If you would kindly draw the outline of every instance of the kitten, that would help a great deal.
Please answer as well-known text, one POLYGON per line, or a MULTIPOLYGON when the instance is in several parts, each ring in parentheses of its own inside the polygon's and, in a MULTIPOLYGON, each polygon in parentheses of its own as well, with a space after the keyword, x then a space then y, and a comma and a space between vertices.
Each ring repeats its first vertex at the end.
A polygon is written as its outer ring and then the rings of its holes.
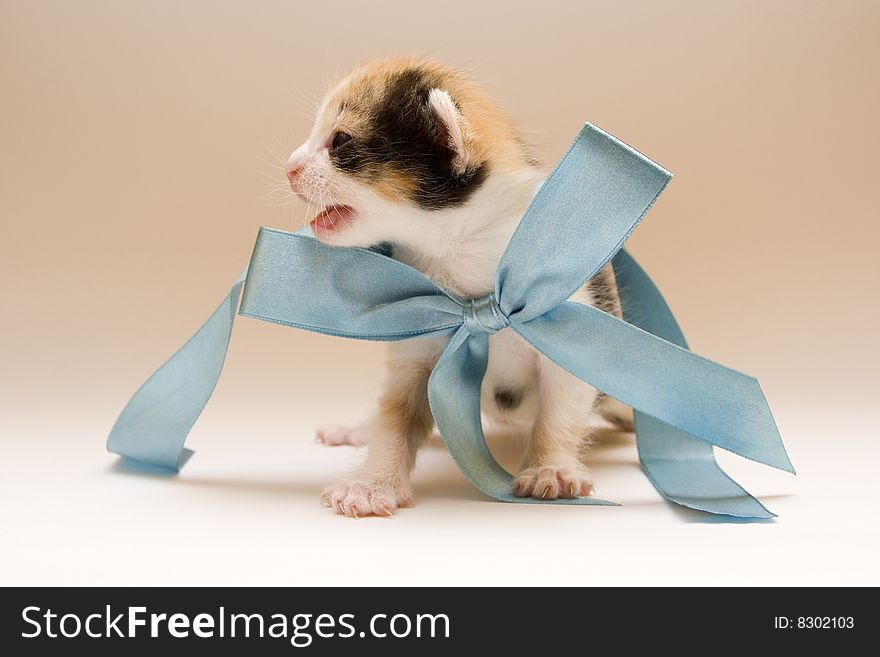
MULTIPOLYGON (((458 71, 431 61, 404 58, 372 61, 355 69, 333 86, 320 105, 310 136, 290 157, 286 170, 293 192, 322 210, 310 221, 315 237, 329 245, 391 248, 394 257, 422 271, 441 287, 465 298, 477 298, 493 292, 497 263, 545 173, 533 158, 509 118, 487 94, 458 71)), ((490 336, 490 358, 482 390, 481 406, 486 416, 529 431, 529 446, 512 488, 516 495, 551 499, 589 495, 594 485, 579 452, 605 417, 629 429, 628 409, 557 366, 508 328, 490 336)), ((427 398, 427 379, 445 345, 446 338, 420 338, 391 344, 385 385, 374 418, 357 427, 332 426, 318 431, 318 439, 329 444, 368 444, 367 458, 357 473, 324 491, 321 502, 348 516, 391 515, 396 508, 413 504, 409 476, 418 450, 434 428, 427 398)), ((613 272, 609 265, 571 297, 575 301, 594 305, 620 318, 621 310, 613 272)))

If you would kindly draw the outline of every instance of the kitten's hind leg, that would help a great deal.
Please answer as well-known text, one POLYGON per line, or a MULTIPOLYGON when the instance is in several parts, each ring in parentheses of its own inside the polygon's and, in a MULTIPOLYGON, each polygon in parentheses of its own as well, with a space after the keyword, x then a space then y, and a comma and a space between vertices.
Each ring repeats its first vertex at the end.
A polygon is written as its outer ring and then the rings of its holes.
POLYGON ((624 432, 633 432, 635 428, 632 408, 613 398, 602 394, 596 405, 596 410, 603 419, 614 425, 615 429, 624 432))
POLYGON ((327 446, 339 446, 343 445, 360 446, 364 446, 369 442, 370 432, 370 423, 366 421, 353 425, 325 425, 316 429, 316 441, 327 446))

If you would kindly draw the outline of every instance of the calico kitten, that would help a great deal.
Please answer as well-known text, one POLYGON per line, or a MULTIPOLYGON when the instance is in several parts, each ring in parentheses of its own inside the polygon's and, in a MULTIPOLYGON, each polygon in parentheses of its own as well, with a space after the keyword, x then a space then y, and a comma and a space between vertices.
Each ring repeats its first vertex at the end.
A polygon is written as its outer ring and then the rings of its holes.
MULTIPOLYGON (((464 298, 477 298, 492 292, 499 259, 532 197, 546 174, 530 153, 510 119, 486 93, 457 70, 430 61, 403 58, 372 61, 355 69, 332 87, 320 105, 310 136, 290 157, 286 170, 293 192, 321 210, 310 222, 316 238, 330 245, 370 247, 379 243, 391 249, 394 257, 422 271, 442 287, 464 298)), ((490 358, 482 390, 482 412, 499 421, 526 429, 530 435, 528 450, 512 486, 515 495, 551 498, 590 495, 594 486, 579 453, 604 416, 629 429, 628 409, 557 366, 508 328, 490 336, 490 358)), ((356 474, 324 491, 321 502, 348 516, 391 515, 396 508, 413 504, 409 476, 418 450, 434 427, 427 399, 427 380, 448 339, 422 338, 391 344, 385 384, 376 413, 370 421, 355 427, 331 426, 318 431, 318 439, 329 444, 369 444, 366 460, 356 474)), ((619 317, 620 306, 613 270, 607 267, 572 296, 572 300, 596 306, 619 317)))

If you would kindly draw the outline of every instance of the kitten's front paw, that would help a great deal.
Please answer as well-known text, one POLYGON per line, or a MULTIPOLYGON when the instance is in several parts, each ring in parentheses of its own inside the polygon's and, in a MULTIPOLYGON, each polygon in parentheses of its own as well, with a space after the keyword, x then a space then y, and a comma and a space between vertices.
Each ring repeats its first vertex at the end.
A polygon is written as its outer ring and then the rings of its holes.
POLYGON ((316 431, 316 441, 325 445, 332 446, 346 445, 359 446, 367 445, 369 436, 367 424, 361 424, 353 426, 329 425, 319 427, 316 431))
POLYGON ((371 516, 381 516, 390 517, 397 508, 412 506, 412 493, 408 486, 401 483, 393 485, 380 481, 370 482, 354 480, 348 480, 327 487, 323 492, 321 499, 322 506, 332 507, 338 514, 356 518, 371 516))
POLYGON ((541 466, 523 469, 514 479, 513 486, 513 491, 516 496, 523 497, 533 497, 541 499, 572 498, 590 495, 593 491, 593 483, 588 471, 582 468, 571 466, 541 466))

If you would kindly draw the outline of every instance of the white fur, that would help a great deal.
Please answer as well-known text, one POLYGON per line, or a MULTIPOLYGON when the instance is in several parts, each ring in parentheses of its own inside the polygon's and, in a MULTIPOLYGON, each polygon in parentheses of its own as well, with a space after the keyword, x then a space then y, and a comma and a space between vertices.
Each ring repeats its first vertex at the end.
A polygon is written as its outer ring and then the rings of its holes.
POLYGON ((467 170, 470 163, 470 151, 467 147, 465 136, 468 128, 465 121, 448 92, 436 88, 429 91, 428 103, 439 119, 445 125, 448 135, 448 144, 454 155, 452 162, 452 169, 456 174, 460 174, 467 170))
MULTIPOLYGON (((502 254, 539 181, 540 171, 528 167, 515 172, 494 171, 462 207, 432 211, 422 210, 410 204, 390 202, 367 187, 338 172, 331 165, 327 151, 335 118, 325 105, 320 112, 310 138, 291 155, 289 166, 296 171, 291 186, 316 209, 335 202, 352 206, 358 214, 353 222, 340 231, 317 236, 330 244, 342 246, 368 246, 385 241, 393 243, 395 257, 421 270, 443 288, 465 297, 480 297, 493 291, 496 269, 502 254)), ((570 375, 535 350, 509 328, 490 337, 490 359, 482 390, 482 409, 496 420, 530 430, 543 442, 539 457, 528 453, 514 484, 516 493, 544 497, 584 495, 593 491, 589 473, 578 458, 578 448, 599 421, 593 409, 596 389, 570 375), (498 386, 523 392, 522 402, 512 413, 498 409, 493 395, 498 386)), ((397 507, 411 504, 412 495, 408 476, 420 438, 383 430, 380 417, 376 417, 365 431, 323 430, 326 443, 362 442, 367 433, 370 437, 367 458, 360 470, 347 480, 326 489, 321 501, 347 516, 390 515, 397 507)), ((419 363, 430 370, 445 346, 444 339, 416 339, 390 345, 389 382, 393 383, 419 363)), ((461 117, 447 93, 434 89, 429 102, 448 127, 459 126, 461 117)), ((455 149, 466 152, 462 131, 448 130, 455 149)), ((591 300, 585 287, 572 298, 588 304, 591 300)))

